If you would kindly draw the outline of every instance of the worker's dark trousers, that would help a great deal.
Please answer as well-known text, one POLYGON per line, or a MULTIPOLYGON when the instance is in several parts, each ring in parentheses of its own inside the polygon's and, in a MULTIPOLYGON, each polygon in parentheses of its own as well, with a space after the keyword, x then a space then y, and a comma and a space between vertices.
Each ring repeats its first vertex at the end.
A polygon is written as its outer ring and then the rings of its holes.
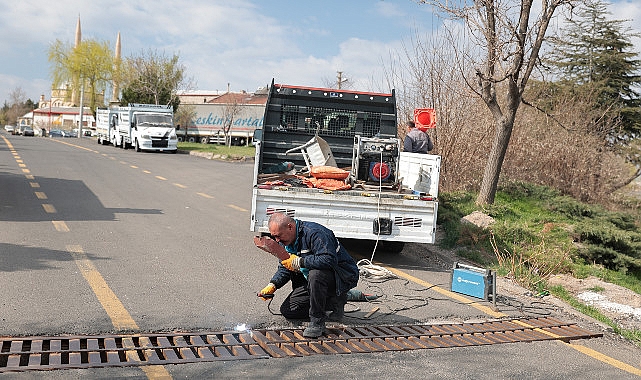
POLYGON ((324 321, 326 317, 325 310, 330 310, 325 306, 329 306, 336 298, 336 283, 334 271, 330 270, 310 270, 307 281, 292 281, 293 289, 281 306, 280 310, 283 316, 288 319, 310 319, 318 322, 324 321))

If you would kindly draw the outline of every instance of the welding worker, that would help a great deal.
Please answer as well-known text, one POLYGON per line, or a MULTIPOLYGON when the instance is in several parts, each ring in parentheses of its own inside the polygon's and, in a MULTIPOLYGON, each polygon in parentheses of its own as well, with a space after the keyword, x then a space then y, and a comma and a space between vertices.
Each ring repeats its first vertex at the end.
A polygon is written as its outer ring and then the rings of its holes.
POLYGON ((359 278, 359 270, 354 260, 339 242, 331 230, 317 223, 298 220, 281 213, 273 213, 269 220, 268 225, 271 236, 290 253, 290 257, 280 263, 269 284, 259 292, 259 296, 270 295, 290 281, 292 282, 292 292, 287 296, 280 309, 283 316, 288 319, 309 319, 310 323, 303 333, 304 337, 315 338, 325 334, 325 320, 341 321, 344 315, 344 309, 347 299, 347 292, 356 286, 359 278))
POLYGON ((415 127, 415 121, 406 121, 407 134, 404 140, 403 149, 406 152, 417 153, 421 153, 426 154, 433 149, 433 144, 428 134, 415 127))

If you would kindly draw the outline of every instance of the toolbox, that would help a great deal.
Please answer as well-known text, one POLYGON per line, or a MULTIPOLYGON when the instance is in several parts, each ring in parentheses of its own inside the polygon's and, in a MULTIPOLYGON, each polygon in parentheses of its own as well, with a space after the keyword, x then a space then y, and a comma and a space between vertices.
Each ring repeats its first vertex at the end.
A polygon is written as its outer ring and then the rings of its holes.
POLYGON ((496 295, 495 284, 496 282, 496 275, 491 270, 487 269, 479 268, 459 263, 454 263, 451 279, 451 291, 486 300, 491 297, 494 302, 496 295))

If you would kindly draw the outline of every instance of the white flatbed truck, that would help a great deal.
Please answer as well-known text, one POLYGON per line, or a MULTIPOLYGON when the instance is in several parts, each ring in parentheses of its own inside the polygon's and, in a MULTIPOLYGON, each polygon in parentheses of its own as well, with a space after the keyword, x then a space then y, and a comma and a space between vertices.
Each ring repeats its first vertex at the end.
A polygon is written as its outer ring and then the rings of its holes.
POLYGON ((281 212, 298 219, 317 222, 333 230, 338 238, 377 240, 389 251, 401 250, 405 242, 434 243, 438 206, 438 185, 441 157, 436 155, 407 153, 399 151, 402 145, 397 136, 397 117, 394 91, 390 94, 349 91, 275 84, 272 82, 266 107, 263 127, 255 132, 256 152, 254 173, 250 230, 263 235, 268 235, 268 219, 273 212, 281 212), (352 187, 348 190, 324 190, 300 185, 300 178, 319 161, 351 172, 345 181, 352 187), (294 164, 293 170, 273 173, 280 168, 290 168, 294 164))

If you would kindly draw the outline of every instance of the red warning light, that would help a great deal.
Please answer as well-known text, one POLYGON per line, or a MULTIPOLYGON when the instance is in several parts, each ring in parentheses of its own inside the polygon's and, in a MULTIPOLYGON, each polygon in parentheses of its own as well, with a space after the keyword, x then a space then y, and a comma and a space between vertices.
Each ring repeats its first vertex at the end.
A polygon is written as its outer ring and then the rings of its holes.
POLYGON ((435 110, 432 108, 422 108, 414 110, 414 120, 416 127, 423 131, 436 127, 436 119, 435 110))

